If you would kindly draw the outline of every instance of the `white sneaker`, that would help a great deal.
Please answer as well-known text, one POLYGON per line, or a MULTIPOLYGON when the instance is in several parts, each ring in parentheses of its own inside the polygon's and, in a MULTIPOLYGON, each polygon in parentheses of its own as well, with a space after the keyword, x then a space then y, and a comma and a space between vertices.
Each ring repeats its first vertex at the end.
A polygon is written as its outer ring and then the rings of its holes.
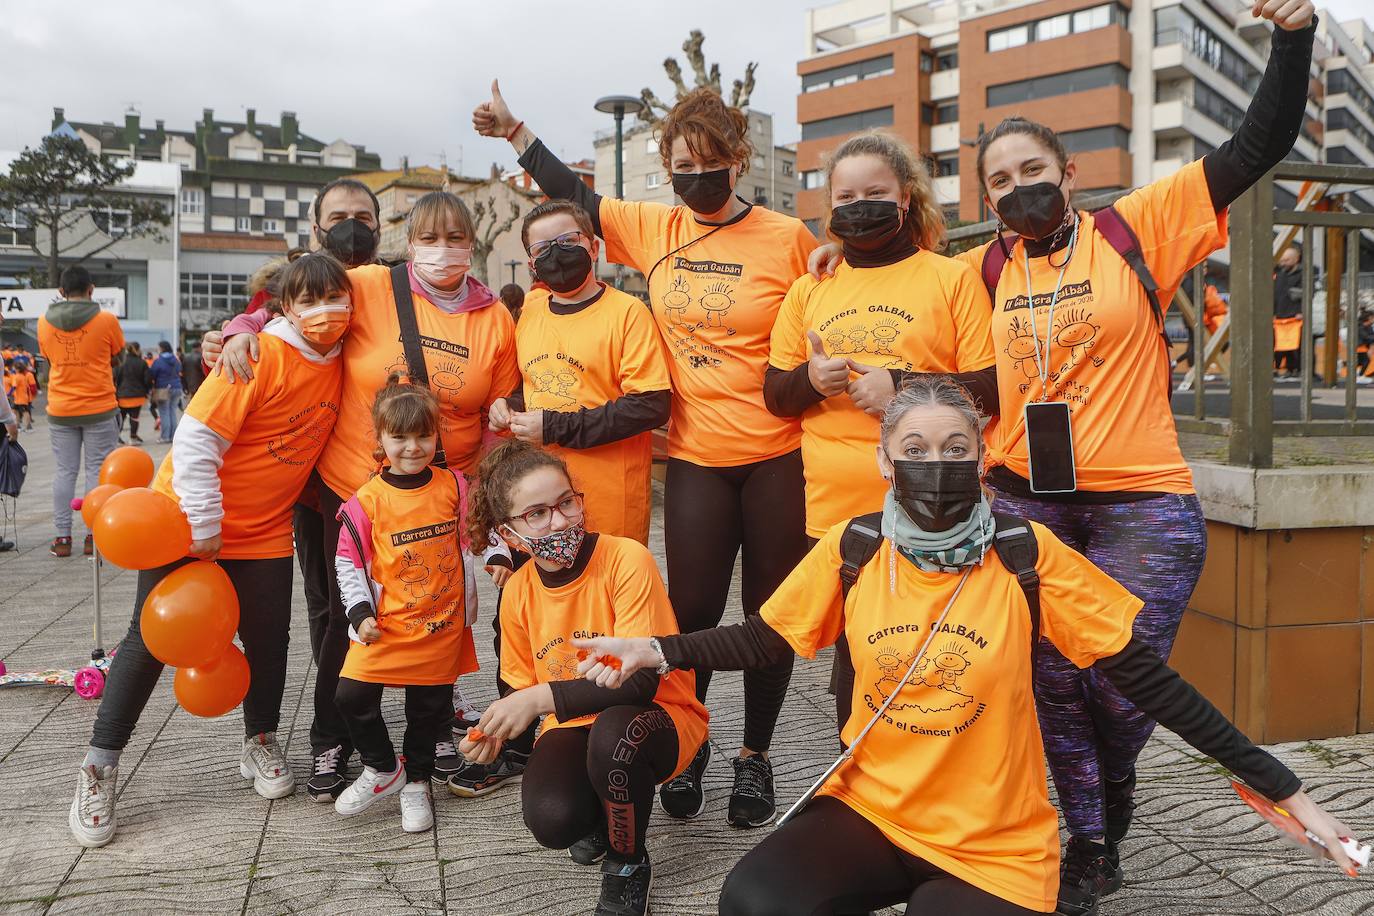
POLYGON ((378 800, 401 791, 406 785, 406 775, 403 766, 398 759, 395 771, 380 772, 367 765, 357 779, 343 791, 335 801, 335 811, 341 815, 350 816, 361 813, 378 800))
POLYGON ((244 739, 241 751, 240 773, 242 777, 253 781, 255 791, 261 796, 268 799, 279 799, 293 794, 296 781, 273 731, 244 739))
POLYGON ((423 782, 409 782, 400 792, 401 823, 403 831, 413 833, 428 831, 434 824, 429 786, 423 782))
POLYGON ((80 845, 91 848, 102 847, 113 839, 116 827, 115 806, 117 779, 117 767, 100 768, 92 765, 80 767, 77 790, 69 811, 69 826, 74 837, 80 845))
POLYGON ((455 711, 455 718, 454 729, 464 731, 469 727, 475 726, 481 718, 482 712, 465 697, 459 684, 455 682, 453 689, 453 700, 455 711))

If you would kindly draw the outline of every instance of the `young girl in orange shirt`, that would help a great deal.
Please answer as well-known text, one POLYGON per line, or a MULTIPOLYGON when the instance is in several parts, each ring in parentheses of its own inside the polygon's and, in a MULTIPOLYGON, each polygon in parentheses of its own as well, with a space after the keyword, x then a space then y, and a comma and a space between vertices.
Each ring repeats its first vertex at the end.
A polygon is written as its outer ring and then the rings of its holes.
POLYGON ((351 639, 334 698, 364 765, 361 775, 334 801, 337 813, 347 816, 359 814, 379 799, 400 792, 402 830, 421 833, 433 825, 429 786, 438 743, 450 740, 446 730, 453 717, 453 685, 459 675, 478 670, 466 598, 460 523, 466 487, 461 475, 442 467, 432 467, 439 430, 439 400, 429 388, 403 383, 393 374, 375 399, 370 416, 380 444, 376 455, 387 462, 339 511, 341 527, 335 566, 351 639), (386 686, 404 686, 407 726, 401 759, 396 756, 381 711, 382 689, 386 686))

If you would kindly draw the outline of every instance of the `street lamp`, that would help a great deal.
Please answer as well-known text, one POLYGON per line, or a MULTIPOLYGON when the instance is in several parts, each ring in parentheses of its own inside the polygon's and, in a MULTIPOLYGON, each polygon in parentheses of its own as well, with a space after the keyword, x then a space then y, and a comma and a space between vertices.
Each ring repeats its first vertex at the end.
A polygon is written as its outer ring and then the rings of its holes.
POLYGON ((515 259, 505 262, 510 269, 511 273, 511 284, 515 284, 516 282, 515 272, 517 267, 521 262, 515 259))
MULTIPOLYGON (((645 108, 644 102, 639 97, 623 95, 610 95, 598 99, 593 106, 599 112, 613 114, 615 123, 615 199, 623 199, 623 120, 626 113, 637 114, 645 108)), ((617 289, 623 288, 623 268, 617 264, 615 284, 617 289)))

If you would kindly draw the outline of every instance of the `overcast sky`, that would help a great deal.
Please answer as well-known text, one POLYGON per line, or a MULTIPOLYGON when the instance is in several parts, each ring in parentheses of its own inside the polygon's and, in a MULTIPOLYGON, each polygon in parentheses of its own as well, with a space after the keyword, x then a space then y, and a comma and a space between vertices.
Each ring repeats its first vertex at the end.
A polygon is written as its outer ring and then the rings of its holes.
MULTIPOLYGON (((819 4, 805 0, 699 0, 672 4, 658 0, 498 0, 489 3, 470 0, 221 0, 202 2, 0 0, 0 35, 4 36, 6 78, 0 81, 0 149, 32 145, 49 129, 52 107, 61 105, 73 121, 120 121, 130 104, 141 112, 145 125, 161 117, 169 128, 191 129, 207 106, 225 120, 243 120, 245 109, 255 107, 260 120, 276 124, 283 109, 297 112, 302 130, 326 143, 341 137, 382 154, 384 165, 394 167, 404 153, 413 164, 437 164, 442 150, 455 170, 482 175, 493 161, 514 163, 507 144, 479 137, 471 130, 470 111, 487 97, 491 77, 497 76, 513 111, 568 160, 591 156, 592 131, 611 125, 611 117, 592 110, 596 97, 651 87, 664 99, 673 93, 660 65, 665 56, 677 56, 691 77, 680 46, 694 27, 706 33, 706 61, 720 63, 726 89, 751 59, 759 62, 753 107, 775 114, 778 142, 795 141, 796 62, 804 50, 804 10, 819 4)), ((1369 7, 1369 0, 1330 0, 1324 4, 1344 20, 1369 7)))

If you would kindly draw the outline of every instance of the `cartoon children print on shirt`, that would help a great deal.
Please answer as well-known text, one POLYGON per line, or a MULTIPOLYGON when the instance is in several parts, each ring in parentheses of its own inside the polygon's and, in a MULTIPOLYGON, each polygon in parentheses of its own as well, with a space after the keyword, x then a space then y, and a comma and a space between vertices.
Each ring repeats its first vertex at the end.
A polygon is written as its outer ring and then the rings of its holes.
POLYGON ((864 309, 848 309, 821 323, 819 333, 824 340, 827 355, 852 357, 856 362, 881 368, 911 370, 913 365, 898 352, 899 341, 903 330, 902 319, 909 325, 915 320, 915 316, 903 309, 880 304, 873 304, 864 309))
MULTIPOLYGON (((313 411, 315 415, 306 423, 300 424, 269 441, 266 447, 269 454, 284 464, 298 466, 308 462, 321 451, 329 430, 333 428, 333 418, 325 416, 313 405, 308 409, 307 414, 313 411)), ((336 413, 338 409, 332 405, 319 405, 336 413)))
POLYGON ((64 354, 63 365, 76 366, 85 365, 85 360, 81 359, 80 344, 88 332, 84 326, 72 331, 65 331, 54 329, 54 335, 64 348, 64 354))
MULTIPOLYGON (((927 656, 919 662, 912 677, 903 689, 905 695, 891 705, 890 711, 914 709, 927 714, 947 711, 969 705, 974 699, 959 690, 959 680, 971 663, 957 642, 950 640, 933 659, 927 656)), ((884 650, 877 658, 881 675, 874 685, 884 701, 892 694, 912 660, 910 656, 904 657, 892 650, 884 650)))
MULTIPOLYGON (((1096 346, 1100 327, 1088 305, 1094 301, 1091 281, 1064 286, 1055 304, 1052 327, 1032 327, 1028 300, 1024 294, 1009 299, 1002 311, 1020 310, 1024 313, 1012 317, 1007 332, 1008 339, 1004 350, 1026 379, 1018 384, 1022 394, 1031 390, 1033 381, 1039 378, 1038 359, 1043 357, 1046 345, 1045 332, 1050 336, 1049 354, 1050 366, 1046 381, 1049 398, 1085 405, 1092 386, 1080 379, 1065 379, 1077 367, 1086 363, 1097 369, 1106 361, 1090 352, 1096 346)), ((1049 294, 1035 294, 1035 310, 1042 315, 1047 311, 1051 298, 1049 294)))
POLYGON ((729 313, 736 304, 737 291, 743 275, 743 265, 714 261, 694 261, 675 255, 671 265, 671 282, 659 301, 666 319, 663 329, 669 343, 672 357, 694 369, 711 368, 722 365, 725 351, 710 341, 722 332, 727 337, 735 335, 738 329, 730 323, 729 313))

